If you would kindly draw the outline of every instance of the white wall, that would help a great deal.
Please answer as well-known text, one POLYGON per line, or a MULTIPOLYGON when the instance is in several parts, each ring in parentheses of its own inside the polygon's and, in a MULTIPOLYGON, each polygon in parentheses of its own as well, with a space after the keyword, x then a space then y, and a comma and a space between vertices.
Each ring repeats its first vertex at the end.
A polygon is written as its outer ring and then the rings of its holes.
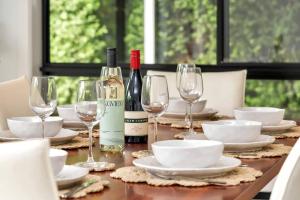
POLYGON ((42 13, 41 0, 0 0, 0 82, 16 78, 25 74, 29 79, 33 74, 35 75, 39 74, 39 68, 42 63, 42 42, 41 13, 42 13))

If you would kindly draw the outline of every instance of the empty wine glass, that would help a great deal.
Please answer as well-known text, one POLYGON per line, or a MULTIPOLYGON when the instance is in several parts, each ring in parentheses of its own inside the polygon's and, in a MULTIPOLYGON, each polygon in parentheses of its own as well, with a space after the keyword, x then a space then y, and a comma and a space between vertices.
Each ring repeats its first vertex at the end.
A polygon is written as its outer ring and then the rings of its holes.
MULTIPOLYGON (((181 76, 181 75, 183 68, 184 68, 190 65, 192 67, 194 66, 195 68, 195 64, 179 64, 177 65, 176 76, 176 86, 179 93, 180 80, 181 76)), ((185 120, 184 120, 186 124, 186 125, 190 126, 188 125, 192 122, 190 122, 188 110, 189 110, 189 106, 190 105, 186 104, 186 108, 184 109, 186 109, 185 114, 185 120)))
POLYGON ((180 77, 179 90, 180 95, 183 99, 185 101, 189 104, 189 116, 190 120, 189 127, 189 134, 194 134, 197 132, 194 132, 193 127, 192 108, 192 104, 197 101, 199 100, 203 93, 203 81, 202 76, 201 69, 196 67, 193 65, 187 65, 183 67, 180 77))
POLYGON ((32 110, 35 114, 39 116, 42 122, 42 138, 45 138, 45 126, 44 126, 46 118, 48 117, 54 112, 57 105, 56 94, 56 88, 55 81, 53 77, 41 77, 34 76, 32 79, 30 91, 29 103, 32 110))
POLYGON ((102 81, 88 80, 81 80, 79 83, 77 97, 77 102, 75 105, 75 110, 77 115, 82 122, 87 126, 89 134, 89 145, 88 158, 86 162, 81 162, 76 165, 87 168, 91 170, 99 170, 105 167, 107 163, 105 162, 95 162, 92 149, 93 144, 92 133, 93 127, 99 122, 105 111, 105 89, 102 81))
POLYGON ((143 78, 142 93, 141 101, 143 109, 147 112, 153 115, 154 121, 154 141, 157 141, 157 117, 161 116, 166 110, 168 106, 169 102, 169 95, 167 81, 165 76, 157 75, 148 75, 143 78))

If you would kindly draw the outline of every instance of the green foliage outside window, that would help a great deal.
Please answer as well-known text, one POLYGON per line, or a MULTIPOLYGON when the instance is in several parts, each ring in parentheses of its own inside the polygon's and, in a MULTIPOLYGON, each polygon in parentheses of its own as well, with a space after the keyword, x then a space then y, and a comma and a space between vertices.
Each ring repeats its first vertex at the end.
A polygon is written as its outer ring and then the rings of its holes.
MULTIPOLYGON (((295 51, 287 51, 288 47, 299 43, 300 26, 294 26, 288 23, 298 24, 295 20, 299 14, 300 2, 294 1, 288 1, 281 5, 276 5, 276 1, 266 1, 250 0, 244 1, 232 0, 230 6, 230 14, 237 17, 230 17, 230 23, 233 28, 230 33, 230 61, 246 61, 250 58, 256 58, 259 63, 262 59, 269 62, 276 61, 295 61, 299 52, 295 51), (250 6, 251 2, 259 5, 261 9, 271 17, 279 11, 282 15, 280 19, 259 18, 257 8, 250 6), (275 28, 266 26, 269 19, 271 24, 279 20, 275 28), (243 5, 247 5, 243 12, 239 10, 243 5), (278 7, 282 10, 273 10, 278 7)), ((115 21, 115 1, 99 0, 50 0, 50 56, 51 62, 105 62, 105 50, 107 46, 115 46, 115 36, 116 32, 115 21)), ((200 64, 216 64, 216 0, 157 0, 156 43, 156 59, 158 63, 174 63, 190 61, 200 64)), ((298 113, 300 106, 300 81, 248 80, 246 90, 246 105, 251 106, 271 106, 288 108, 288 117, 300 117, 298 113)), ((126 30, 125 41, 127 59, 130 49, 143 49, 144 35, 143 26, 143 0, 128 0, 126 4, 126 30)), ((73 103, 75 100, 77 84, 80 78, 57 77, 59 104, 73 103)))

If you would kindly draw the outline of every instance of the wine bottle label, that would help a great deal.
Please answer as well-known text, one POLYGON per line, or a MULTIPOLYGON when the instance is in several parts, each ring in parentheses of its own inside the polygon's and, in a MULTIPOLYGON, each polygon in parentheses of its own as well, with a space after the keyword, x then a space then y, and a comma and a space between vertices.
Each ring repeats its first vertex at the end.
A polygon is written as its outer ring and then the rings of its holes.
POLYGON ((142 111, 125 111, 125 135, 128 136, 144 136, 148 134, 148 116, 146 112, 142 111))
POLYGON ((100 144, 105 145, 120 145, 124 144, 124 100, 106 100, 105 103, 106 106, 104 115, 101 119, 100 124, 100 144))

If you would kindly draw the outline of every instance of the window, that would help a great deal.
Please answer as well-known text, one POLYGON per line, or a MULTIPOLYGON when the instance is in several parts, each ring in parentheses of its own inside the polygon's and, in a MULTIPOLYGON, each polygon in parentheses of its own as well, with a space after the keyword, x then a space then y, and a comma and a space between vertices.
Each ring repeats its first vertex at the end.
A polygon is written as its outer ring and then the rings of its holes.
POLYGON ((300 109, 299 96, 300 91, 299 82, 292 79, 300 79, 300 28, 299 24, 300 16, 300 1, 264 0, 119 0, 43 0, 43 65, 41 69, 44 74, 64 76, 57 78, 58 85, 63 86, 59 95, 59 104, 75 102, 77 76, 99 76, 101 67, 105 62, 105 51, 107 46, 117 46, 119 59, 125 77, 128 73, 129 50, 134 48, 142 50, 142 63, 146 63, 143 67, 144 71, 150 69, 176 71, 176 63, 183 62, 194 62, 200 66, 203 71, 221 71, 241 69, 248 69, 248 76, 246 94, 246 104, 250 106, 274 106, 287 108, 287 117, 298 117, 297 113, 300 109), (65 76, 75 76, 69 79, 65 76))

